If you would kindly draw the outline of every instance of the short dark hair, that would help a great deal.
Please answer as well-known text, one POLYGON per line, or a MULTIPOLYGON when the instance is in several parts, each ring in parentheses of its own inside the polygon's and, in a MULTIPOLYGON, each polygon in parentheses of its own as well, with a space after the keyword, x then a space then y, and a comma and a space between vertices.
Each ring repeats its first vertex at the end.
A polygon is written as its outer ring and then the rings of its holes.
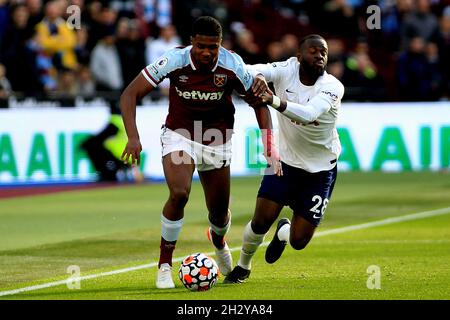
POLYGON ((212 17, 208 16, 201 16, 193 23, 191 36, 195 37, 195 35, 200 35, 218 37, 222 38, 222 28, 218 20, 212 17))
POLYGON ((313 40, 313 39, 317 40, 321 40, 326 41, 323 37, 317 34, 312 34, 305 36, 300 42, 300 49, 303 49, 305 43, 309 40, 313 40))

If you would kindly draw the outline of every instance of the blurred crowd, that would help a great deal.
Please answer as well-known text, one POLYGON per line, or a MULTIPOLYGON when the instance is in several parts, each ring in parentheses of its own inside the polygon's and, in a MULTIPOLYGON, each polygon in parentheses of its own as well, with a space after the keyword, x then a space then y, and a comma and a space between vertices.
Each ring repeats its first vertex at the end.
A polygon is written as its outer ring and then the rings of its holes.
MULTIPOLYGON (((347 88, 344 100, 363 101, 426 101, 447 100, 450 96, 450 0, 387 0, 375 1, 353 0, 193 0, 113 0, 109 1, 87 0, 0 0, 0 99, 11 96, 56 97, 93 97, 101 95, 116 97, 144 66, 152 62, 168 49, 181 45, 189 45, 190 25, 200 15, 211 15, 220 20, 224 28, 223 46, 239 53, 246 63, 263 63, 283 60, 296 55, 301 37, 311 33, 319 33, 327 39, 329 47, 328 72, 340 79, 347 88), (367 7, 377 5, 374 11, 367 12, 367 7)), ((168 81, 164 81, 158 89, 154 98, 166 97, 168 93, 168 81)))

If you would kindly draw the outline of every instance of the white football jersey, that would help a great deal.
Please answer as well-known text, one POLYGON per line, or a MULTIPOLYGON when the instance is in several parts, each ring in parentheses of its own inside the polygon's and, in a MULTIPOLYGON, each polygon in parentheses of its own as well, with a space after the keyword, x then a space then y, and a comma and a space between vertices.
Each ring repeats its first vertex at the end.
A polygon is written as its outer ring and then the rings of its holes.
POLYGON ((285 61, 265 64, 258 64, 250 67, 254 70, 263 74, 268 82, 273 82, 276 95, 281 99, 306 106, 312 111, 313 117, 320 125, 308 124, 303 124, 290 119, 281 113, 277 112, 279 128, 279 149, 281 160, 291 166, 303 169, 311 173, 332 169, 336 164, 341 151, 341 146, 336 127, 338 112, 344 92, 344 87, 341 82, 331 75, 325 72, 316 82, 313 86, 305 86, 300 82, 299 73, 300 64, 295 56, 285 61))

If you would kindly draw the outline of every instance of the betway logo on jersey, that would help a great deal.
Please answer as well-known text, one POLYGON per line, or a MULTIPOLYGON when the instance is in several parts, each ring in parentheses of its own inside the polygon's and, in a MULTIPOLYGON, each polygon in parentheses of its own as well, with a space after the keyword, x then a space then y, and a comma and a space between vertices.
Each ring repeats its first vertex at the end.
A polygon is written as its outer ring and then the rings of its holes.
POLYGON ((179 96, 189 100, 191 99, 196 100, 204 100, 208 101, 213 100, 219 100, 223 97, 224 91, 216 92, 202 92, 197 90, 187 91, 182 91, 175 87, 176 90, 179 96))

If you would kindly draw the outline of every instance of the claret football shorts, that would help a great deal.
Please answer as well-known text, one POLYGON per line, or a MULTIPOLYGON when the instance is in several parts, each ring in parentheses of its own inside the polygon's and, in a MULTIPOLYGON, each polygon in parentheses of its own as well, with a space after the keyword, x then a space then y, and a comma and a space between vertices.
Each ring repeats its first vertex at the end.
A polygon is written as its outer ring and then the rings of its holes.
POLYGON ((222 145, 210 146, 195 142, 174 131, 167 128, 163 127, 161 136, 162 156, 163 157, 170 153, 174 152, 172 155, 174 163, 182 163, 183 161, 175 151, 183 151, 189 155, 193 160, 198 171, 210 171, 208 170, 218 169, 229 166, 231 162, 232 152, 232 148, 231 139, 222 145))
POLYGON ((284 206, 288 206, 293 210, 294 214, 301 216, 315 226, 319 225, 325 213, 326 208, 330 200, 336 179, 337 175, 337 164, 333 169, 315 173, 311 173, 299 168, 293 167, 282 162, 283 176, 271 175, 265 175, 262 181, 258 193, 258 197, 269 199, 284 206))

